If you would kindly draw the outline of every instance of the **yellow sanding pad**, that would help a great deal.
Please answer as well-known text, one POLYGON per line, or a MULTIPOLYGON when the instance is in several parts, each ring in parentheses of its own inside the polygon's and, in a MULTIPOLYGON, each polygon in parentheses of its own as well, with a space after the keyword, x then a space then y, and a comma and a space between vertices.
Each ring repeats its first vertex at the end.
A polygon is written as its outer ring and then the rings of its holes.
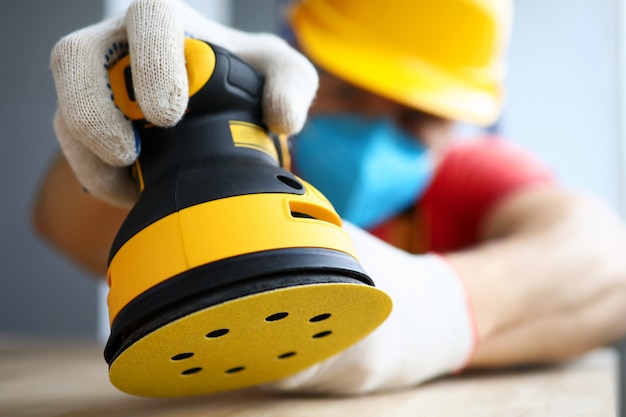
POLYGON ((109 377, 112 383, 120 390, 131 394, 150 397, 177 397, 212 393, 241 388, 273 381, 292 375, 343 350, 360 340, 384 321, 391 311, 391 300, 384 292, 367 285, 336 283, 327 283, 282 288, 235 299, 197 311, 153 331, 126 348, 111 364, 109 377))

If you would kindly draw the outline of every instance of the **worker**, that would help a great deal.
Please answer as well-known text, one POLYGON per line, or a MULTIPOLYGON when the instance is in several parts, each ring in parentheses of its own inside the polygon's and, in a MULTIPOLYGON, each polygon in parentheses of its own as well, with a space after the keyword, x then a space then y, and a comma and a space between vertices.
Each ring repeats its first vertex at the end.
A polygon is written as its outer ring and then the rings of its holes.
POLYGON ((135 160, 140 149, 129 123, 114 106, 107 87, 106 68, 130 48, 136 97, 147 119, 158 126, 174 126, 183 115, 187 101, 187 82, 183 56, 183 37, 188 35, 224 46, 247 61, 267 77, 262 107, 268 127, 276 133, 293 135, 293 169, 327 195, 343 218, 364 269, 395 304, 391 315, 378 329, 350 348, 291 377, 265 385, 270 390, 338 394, 357 394, 412 387, 437 377, 473 368, 492 368, 563 361, 612 342, 626 334, 626 231, 616 213, 598 199, 564 189, 538 159, 503 139, 492 136, 460 141, 453 139, 456 123, 465 122, 485 126, 497 120, 503 104, 504 57, 511 24, 511 3, 504 0, 389 0, 297 1, 288 9, 295 50, 273 35, 245 33, 210 22, 179 0, 136 0, 122 17, 110 19, 68 35, 54 47, 51 64, 58 95, 55 131, 63 151, 46 176, 34 208, 34 222, 42 237, 91 272, 104 277, 108 252, 115 233, 138 194, 125 168, 135 160))

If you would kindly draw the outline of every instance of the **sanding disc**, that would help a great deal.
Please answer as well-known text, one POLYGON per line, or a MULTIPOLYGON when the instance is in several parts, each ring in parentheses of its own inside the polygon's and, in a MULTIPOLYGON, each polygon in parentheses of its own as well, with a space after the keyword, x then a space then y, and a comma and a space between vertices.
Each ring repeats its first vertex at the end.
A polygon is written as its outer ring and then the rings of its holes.
POLYGON ((384 321, 391 311, 391 300, 384 292, 368 285, 340 283, 292 286, 241 297, 196 311, 152 331, 123 350, 110 364, 110 381, 120 390, 131 394, 150 397, 176 397, 205 394, 236 389, 269 382, 289 376, 344 350, 364 337, 384 321))

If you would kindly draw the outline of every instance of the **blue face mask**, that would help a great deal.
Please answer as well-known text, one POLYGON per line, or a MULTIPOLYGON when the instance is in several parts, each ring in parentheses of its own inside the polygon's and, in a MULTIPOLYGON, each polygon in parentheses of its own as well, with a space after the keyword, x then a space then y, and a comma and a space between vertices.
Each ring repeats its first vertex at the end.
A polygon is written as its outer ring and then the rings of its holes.
POLYGON ((422 195, 429 183, 433 173, 433 164, 428 150, 415 138, 398 128, 392 121, 382 118, 367 118, 354 115, 327 115, 312 117, 295 139, 293 154, 294 164, 297 174, 317 188, 329 199, 341 217, 363 228, 372 227, 410 207, 422 195))

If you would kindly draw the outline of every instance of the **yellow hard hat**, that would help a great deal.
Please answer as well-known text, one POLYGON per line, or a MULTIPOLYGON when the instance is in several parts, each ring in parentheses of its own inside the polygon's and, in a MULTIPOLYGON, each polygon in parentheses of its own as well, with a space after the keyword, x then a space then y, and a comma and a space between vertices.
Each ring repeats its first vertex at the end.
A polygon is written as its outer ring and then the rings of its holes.
POLYGON ((511 25, 511 0, 303 0, 294 4, 289 13, 290 22, 300 48, 320 67, 347 81, 373 92, 426 112, 450 119, 485 125, 493 123, 500 113, 503 99, 504 55, 511 25))

